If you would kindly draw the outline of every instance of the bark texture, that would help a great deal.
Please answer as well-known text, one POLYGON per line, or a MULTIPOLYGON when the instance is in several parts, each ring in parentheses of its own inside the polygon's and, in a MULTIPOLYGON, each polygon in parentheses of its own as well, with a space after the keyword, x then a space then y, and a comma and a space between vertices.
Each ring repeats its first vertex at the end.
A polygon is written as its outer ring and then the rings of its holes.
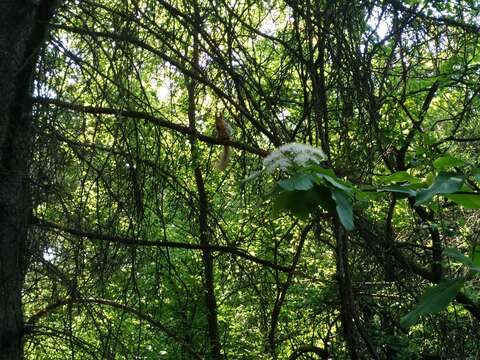
POLYGON ((21 294, 26 266, 27 231, 30 212, 30 201, 28 179, 31 134, 32 112, 31 98, 32 78, 39 50, 44 41, 48 21, 51 16, 54 5, 52 1, 3 0, 0 4, 0 360, 13 360, 22 358, 23 338, 25 331, 22 307, 21 294))

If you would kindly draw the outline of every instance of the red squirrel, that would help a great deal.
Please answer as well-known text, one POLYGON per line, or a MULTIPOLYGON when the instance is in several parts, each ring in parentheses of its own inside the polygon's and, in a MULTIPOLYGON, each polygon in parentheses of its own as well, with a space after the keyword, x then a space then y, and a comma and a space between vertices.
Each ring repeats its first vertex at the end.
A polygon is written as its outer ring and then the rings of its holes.
MULTIPOLYGON (((217 137, 222 140, 230 140, 231 133, 231 129, 229 125, 225 122, 222 115, 216 114, 215 118, 215 122, 217 133, 217 137)), ((225 170, 229 162, 230 158, 230 145, 224 145, 223 152, 221 157, 216 164, 216 167, 220 170, 225 170)))

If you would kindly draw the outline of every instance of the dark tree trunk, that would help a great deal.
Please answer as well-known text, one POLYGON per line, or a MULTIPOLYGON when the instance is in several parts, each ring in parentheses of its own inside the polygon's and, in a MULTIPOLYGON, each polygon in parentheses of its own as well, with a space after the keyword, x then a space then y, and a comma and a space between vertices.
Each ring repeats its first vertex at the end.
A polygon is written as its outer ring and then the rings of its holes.
MULTIPOLYGON (((221 345, 219 332, 214 280, 214 260, 210 250, 204 249, 202 254, 204 269, 204 287, 209 340, 210 345, 209 356, 212 360, 219 360, 223 359, 221 352, 221 345)), ((199 205, 199 215, 198 219, 200 235, 200 245, 210 246, 210 238, 208 222, 208 199, 203 177, 198 157, 195 138, 191 137, 190 141, 191 145, 192 159, 194 170, 194 175, 198 193, 199 205)), ((188 94, 188 113, 189 125, 191 129, 196 131, 196 84, 195 80, 186 78, 186 83, 188 94)), ((192 63, 196 65, 193 67, 192 71, 195 75, 199 66, 199 46, 198 29, 201 21, 198 4, 193 1, 195 20, 193 31, 193 44, 192 63)))
POLYGON ((28 222, 30 211, 30 198, 28 188, 28 172, 30 153, 32 110, 30 99, 32 84, 32 76, 39 51, 54 4, 50 1, 37 2, 24 0, 2 0, 0 4, 0 360, 13 360, 22 358, 22 345, 25 332, 21 298, 21 293, 26 266, 26 251, 28 222))
POLYGON ((352 293, 350 274, 348 260, 348 244, 344 230, 337 217, 334 221, 334 226, 336 241, 336 274, 339 291, 341 306, 341 318, 344 336, 347 349, 350 355, 350 359, 354 360, 359 358, 357 351, 357 344, 355 332, 354 315, 354 305, 352 293))

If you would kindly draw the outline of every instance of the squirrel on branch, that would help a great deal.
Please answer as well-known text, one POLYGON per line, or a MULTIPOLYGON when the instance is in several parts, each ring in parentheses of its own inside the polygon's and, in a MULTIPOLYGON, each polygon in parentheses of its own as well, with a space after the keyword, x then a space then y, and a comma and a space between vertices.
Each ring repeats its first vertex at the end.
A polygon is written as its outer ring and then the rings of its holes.
MULTIPOLYGON (((217 137, 222 140, 230 140, 231 136, 231 129, 229 125, 225 122, 222 115, 217 113, 215 116, 215 122, 217 133, 217 137)), ((224 145, 223 150, 221 157, 216 164, 216 168, 222 171, 226 168, 229 162, 230 158, 230 145, 224 145)))

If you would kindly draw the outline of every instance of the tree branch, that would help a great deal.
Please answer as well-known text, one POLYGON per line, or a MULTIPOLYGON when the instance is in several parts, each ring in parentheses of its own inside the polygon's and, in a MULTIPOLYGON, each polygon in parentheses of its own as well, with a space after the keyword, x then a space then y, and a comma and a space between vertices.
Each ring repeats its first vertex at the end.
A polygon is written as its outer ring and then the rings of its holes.
POLYGON ((92 240, 99 240, 111 243, 115 243, 126 246, 146 246, 183 249, 192 250, 206 250, 223 253, 227 253, 238 256, 245 259, 258 264, 290 274, 291 268, 276 264, 268 260, 256 257, 248 253, 244 250, 233 247, 209 244, 193 244, 170 241, 138 240, 132 238, 122 237, 106 234, 91 232, 68 228, 36 217, 33 221, 33 225, 47 229, 55 229, 72 235, 86 238, 92 240))
POLYGON ((42 97, 36 97, 32 99, 36 103, 44 105, 54 105, 69 110, 98 115, 110 115, 144 120, 144 121, 158 126, 167 128, 186 135, 193 136, 197 139, 204 142, 217 145, 226 145, 251 153, 259 155, 262 157, 268 156, 269 152, 265 150, 231 140, 222 139, 205 135, 198 132, 190 127, 174 123, 160 117, 151 115, 144 112, 129 110, 122 110, 104 107, 88 106, 67 102, 60 100, 42 97))
POLYGON ((173 331, 171 330, 161 322, 135 308, 108 299, 90 298, 70 298, 68 299, 61 299, 47 306, 33 315, 27 320, 27 324, 32 327, 43 317, 63 306, 77 304, 93 304, 104 305, 119 309, 134 315, 140 319, 147 321, 151 325, 160 330, 178 343, 196 359, 202 360, 202 358, 185 340, 173 331))

